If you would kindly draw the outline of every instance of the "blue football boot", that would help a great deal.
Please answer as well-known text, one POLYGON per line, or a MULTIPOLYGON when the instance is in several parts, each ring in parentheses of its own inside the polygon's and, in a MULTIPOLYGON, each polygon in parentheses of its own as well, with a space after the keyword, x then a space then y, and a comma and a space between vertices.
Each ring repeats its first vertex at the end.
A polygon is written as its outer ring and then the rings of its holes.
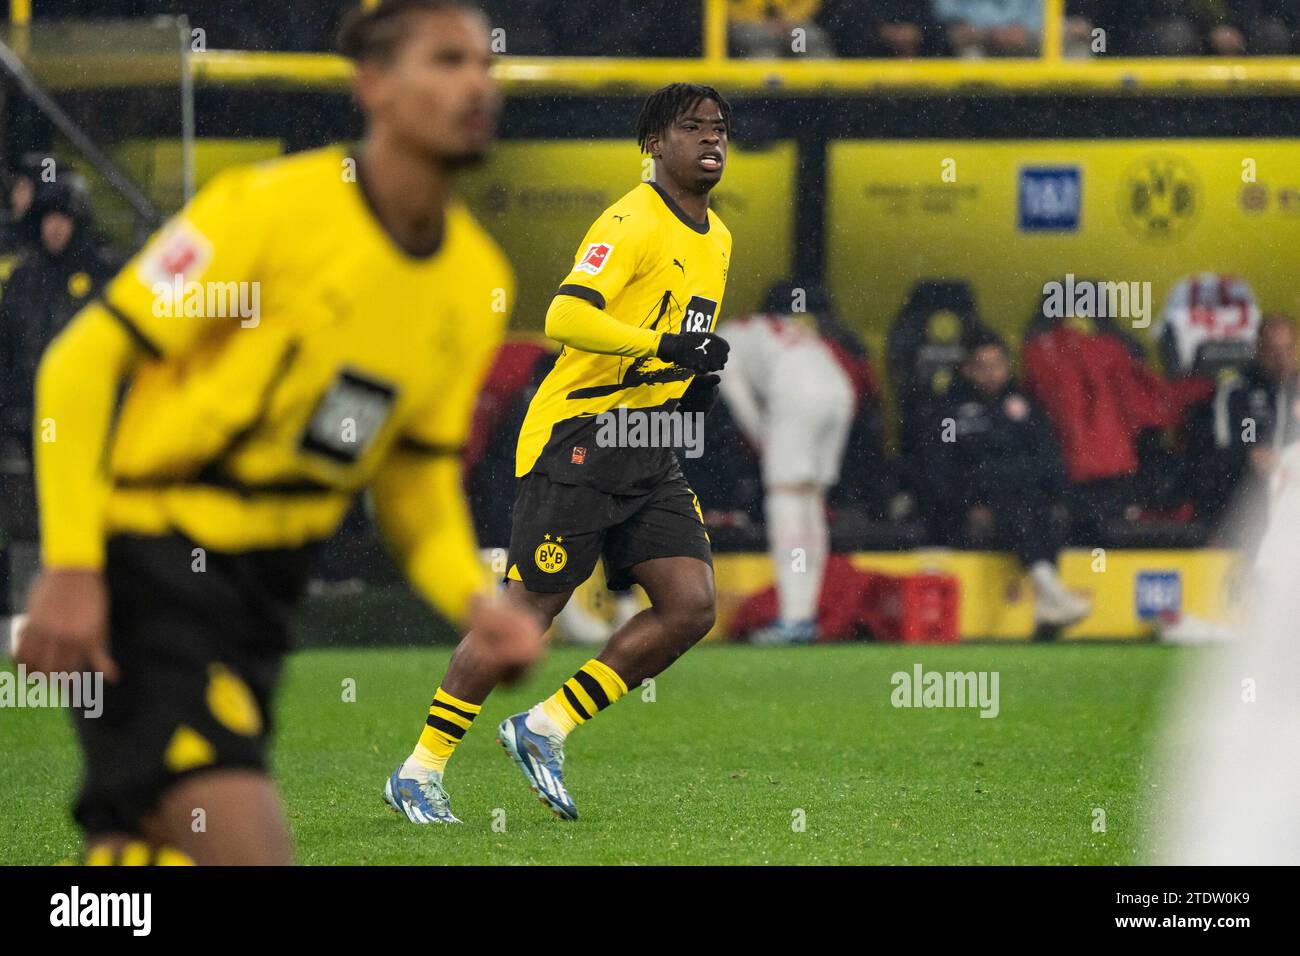
POLYGON ((418 824, 457 824, 462 822, 450 812, 449 798, 442 785, 441 773, 431 774, 428 780, 423 784, 413 778, 400 776, 402 767, 400 765, 392 774, 385 785, 383 797, 385 803, 394 811, 403 814, 410 822, 418 824))
POLYGON ((562 740, 535 733, 526 726, 527 712, 507 717, 498 727, 498 741, 523 773, 542 803, 551 809, 561 819, 578 820, 578 812, 564 784, 562 769, 564 758, 562 740))

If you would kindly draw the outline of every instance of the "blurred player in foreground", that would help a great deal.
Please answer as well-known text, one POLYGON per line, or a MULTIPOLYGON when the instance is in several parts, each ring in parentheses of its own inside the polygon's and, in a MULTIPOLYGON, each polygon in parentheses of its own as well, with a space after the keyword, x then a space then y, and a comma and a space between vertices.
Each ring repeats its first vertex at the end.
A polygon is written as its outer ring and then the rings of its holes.
POLYGON ((483 157, 492 137, 499 98, 489 75, 489 29, 478 11, 440 0, 392 0, 348 23, 340 42, 357 67, 353 91, 368 121, 359 149, 328 148, 222 174, 148 244, 55 341, 42 364, 37 385, 36 445, 44 569, 31 594, 18 660, 42 672, 101 670, 108 681, 102 717, 75 719, 87 767, 76 814, 93 859, 108 858, 135 841, 177 849, 199 863, 279 864, 291 862, 290 842, 266 763, 271 700, 289 641, 288 619, 302 591, 315 547, 337 527, 355 493, 370 485, 378 520, 413 585, 448 617, 472 623, 471 647, 482 673, 501 680, 536 657, 542 642, 535 617, 490 599, 460 487, 459 454, 481 378, 503 335, 513 275, 496 246, 449 194, 453 171, 483 157), (216 288, 261 307, 231 315, 201 308, 216 288), (128 390, 111 428, 115 394, 128 390), (201 833, 191 826, 198 807, 206 818, 201 833))
POLYGON ((1178 865, 1300 865, 1300 759, 1300 645, 1295 622, 1300 619, 1300 591, 1295 584, 1300 560, 1300 443, 1293 443, 1278 455, 1270 480, 1267 526, 1250 570, 1240 634, 1223 648, 1207 649, 1169 722, 1168 748, 1158 819, 1162 822, 1153 862, 1178 865))
POLYGON ((829 309, 829 300, 823 289, 781 285, 769 292, 766 313, 731 321, 720 330, 731 345, 730 367, 720 383, 724 400, 744 434, 761 455, 769 549, 776 575, 779 612, 778 623, 753 635, 754 643, 808 643, 817 640, 815 616, 831 542, 826 516, 826 493, 837 482, 857 399, 851 380, 816 327, 815 317, 829 309))
MULTIPOLYGON (((602 413, 645 424, 649 415, 705 412, 715 396, 728 345, 712 332, 724 290, 731 250, 731 234, 709 207, 709 192, 722 178, 731 128, 730 106, 713 88, 690 84, 671 84, 648 97, 637 121, 638 144, 654 161, 654 182, 642 182, 600 215, 578 247, 573 268, 558 289, 546 315, 546 332, 565 348, 530 404, 517 445, 517 486, 507 573, 507 595, 549 624, 602 557, 611 590, 641 584, 652 604, 618 629, 600 655, 588 662, 549 699, 500 723, 499 739, 544 803, 563 819, 578 818, 562 779, 566 735, 647 678, 658 675, 711 629, 716 613, 711 551, 696 498, 683 477, 673 447, 629 447, 633 442, 608 439, 602 413)), ((389 781, 390 788, 421 795, 406 810, 415 823, 455 823, 442 782, 445 765, 498 680, 496 670, 469 638, 456 651, 431 706, 420 741, 389 781)))

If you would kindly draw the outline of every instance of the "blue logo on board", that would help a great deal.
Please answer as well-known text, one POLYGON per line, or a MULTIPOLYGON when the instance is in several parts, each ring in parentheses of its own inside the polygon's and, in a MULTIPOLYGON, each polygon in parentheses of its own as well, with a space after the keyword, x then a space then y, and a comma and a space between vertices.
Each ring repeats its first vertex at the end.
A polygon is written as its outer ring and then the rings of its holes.
POLYGON ((1079 227, 1081 203, 1081 172, 1078 166, 1056 166, 1052 167, 1021 167, 1018 195, 1018 223, 1020 231, 1077 231, 1079 227))
POLYGON ((1176 614, 1181 612, 1182 604, 1181 575, 1179 571, 1151 571, 1138 573, 1136 584, 1136 610, 1138 618, 1144 620, 1154 619, 1164 614, 1176 614))

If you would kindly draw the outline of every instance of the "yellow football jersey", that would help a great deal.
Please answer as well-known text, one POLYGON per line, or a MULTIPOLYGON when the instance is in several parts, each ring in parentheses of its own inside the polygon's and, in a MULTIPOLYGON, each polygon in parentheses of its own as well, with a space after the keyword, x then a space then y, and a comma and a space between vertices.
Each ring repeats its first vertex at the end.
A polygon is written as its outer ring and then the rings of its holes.
MULTIPOLYGON (((712 331, 720 310, 732 246, 731 233, 711 209, 705 226, 692 220, 654 183, 641 183, 604 211, 590 228, 576 252, 573 268, 556 293, 581 298, 632 327, 671 333, 712 331)), ((648 489, 677 465, 672 449, 600 447, 596 439, 597 415, 617 408, 644 409, 672 408, 695 373, 654 357, 630 357, 585 352, 566 346, 530 404, 517 444, 516 476, 539 471, 560 482, 589 485, 614 493, 648 489)))
POLYGON ((421 258, 400 250, 373 215, 345 148, 329 148, 222 173, 146 245, 105 289, 102 306, 130 330, 148 356, 134 370, 109 443, 106 533, 160 534, 174 529, 217 551, 295 547, 327 537, 339 523, 354 493, 368 484, 395 447, 455 456, 466 436, 480 382, 503 337, 514 290, 511 269, 496 245, 460 205, 447 208, 443 240, 436 252, 421 258))

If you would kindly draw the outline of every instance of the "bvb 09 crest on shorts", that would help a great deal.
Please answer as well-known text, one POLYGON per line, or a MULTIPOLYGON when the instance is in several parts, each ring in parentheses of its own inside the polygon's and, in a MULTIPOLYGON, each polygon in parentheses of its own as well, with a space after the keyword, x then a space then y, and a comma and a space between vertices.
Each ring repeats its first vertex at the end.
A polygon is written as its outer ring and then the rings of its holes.
POLYGON ((566 549, 562 545, 562 537, 556 536, 553 541, 549 533, 544 536, 545 540, 535 551, 534 558, 536 566, 542 571, 549 574, 557 573, 564 568, 567 563, 568 557, 566 549))

